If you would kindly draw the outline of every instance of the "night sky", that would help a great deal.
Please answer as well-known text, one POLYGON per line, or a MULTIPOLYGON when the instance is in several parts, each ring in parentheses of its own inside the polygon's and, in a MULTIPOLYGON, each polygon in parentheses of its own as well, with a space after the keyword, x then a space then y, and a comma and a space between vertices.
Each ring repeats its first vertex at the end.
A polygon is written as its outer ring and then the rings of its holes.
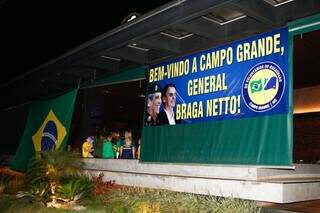
POLYGON ((62 1, 42 0, 0 0, 0 68, 1 72, 0 85, 5 83, 18 76, 52 59, 77 46, 120 25, 122 20, 128 15, 133 12, 137 12, 143 14, 170 1, 167 0, 137 1, 130 0, 102 1, 84 1, 66 0, 62 1))

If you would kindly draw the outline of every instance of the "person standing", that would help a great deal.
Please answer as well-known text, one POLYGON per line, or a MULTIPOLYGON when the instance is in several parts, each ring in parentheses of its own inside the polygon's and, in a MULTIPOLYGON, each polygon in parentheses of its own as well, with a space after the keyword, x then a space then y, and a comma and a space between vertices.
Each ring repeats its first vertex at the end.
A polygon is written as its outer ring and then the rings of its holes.
POLYGON ((103 142, 102 149, 102 157, 105 158, 113 158, 111 159, 115 158, 115 154, 113 148, 112 141, 111 143, 112 139, 112 134, 110 133, 108 133, 106 138, 103 142))
POLYGON ((132 139, 132 135, 131 131, 125 131, 124 137, 125 135, 125 137, 123 146, 121 146, 120 151, 120 158, 123 159, 134 159, 135 157, 135 147, 133 145, 132 139))

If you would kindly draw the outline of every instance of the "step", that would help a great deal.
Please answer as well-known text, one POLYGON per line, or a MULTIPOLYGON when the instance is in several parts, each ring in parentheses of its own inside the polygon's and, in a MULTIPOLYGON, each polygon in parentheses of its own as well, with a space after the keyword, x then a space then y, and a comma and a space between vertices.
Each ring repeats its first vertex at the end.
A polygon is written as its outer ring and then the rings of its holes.
MULTIPOLYGON (((286 173, 277 169, 273 173, 271 169, 267 169, 259 179, 259 172, 262 168, 251 167, 249 166, 245 167, 208 165, 198 164, 200 165, 194 165, 142 163, 136 160, 96 159, 85 159, 86 166, 86 170, 93 175, 97 175, 103 172, 105 181, 114 180, 119 184, 123 185, 161 189, 165 189, 175 191, 209 195, 247 199, 261 201, 280 203, 286 203, 309 200, 320 199, 320 178, 295 178, 290 169, 286 173), (288 176, 292 178, 268 178, 267 173, 275 177, 288 176)), ((298 170, 298 176, 303 177, 303 173, 298 170)), ((312 173, 312 170, 308 172, 312 173)))

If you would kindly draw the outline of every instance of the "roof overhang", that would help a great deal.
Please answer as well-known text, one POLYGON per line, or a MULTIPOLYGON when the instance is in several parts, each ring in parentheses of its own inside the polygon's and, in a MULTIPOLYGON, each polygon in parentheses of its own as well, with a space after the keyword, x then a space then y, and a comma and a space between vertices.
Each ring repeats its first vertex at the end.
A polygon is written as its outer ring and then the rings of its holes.
POLYGON ((319 13, 320 9, 320 1, 316 0, 228 0, 199 0, 195 1, 189 0, 176 0, 120 26, 85 43, 57 58, 1 86, 2 98, 10 94, 5 103, 1 103, 0 108, 4 108, 32 100, 44 99, 58 95, 69 89, 75 88, 86 81, 98 79, 121 71, 157 63, 186 54, 216 46, 227 42, 287 25, 287 22, 319 13))

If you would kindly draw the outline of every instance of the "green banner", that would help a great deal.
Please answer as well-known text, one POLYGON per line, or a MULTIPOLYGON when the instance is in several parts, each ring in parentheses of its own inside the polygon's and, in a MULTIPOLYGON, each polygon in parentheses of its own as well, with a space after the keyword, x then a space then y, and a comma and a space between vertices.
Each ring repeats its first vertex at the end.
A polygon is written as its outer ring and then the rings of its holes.
POLYGON ((292 117, 292 71, 288 69, 289 61, 289 47, 293 47, 289 43, 288 28, 282 28, 227 44, 150 66, 148 74, 148 85, 145 109, 144 124, 141 141, 141 161, 148 162, 197 163, 270 166, 279 167, 292 167, 292 146, 293 142, 292 117))
POLYGON ((25 171, 28 163, 31 158, 35 157, 37 153, 55 148, 56 149, 63 148, 66 144, 68 138, 70 125, 73 113, 77 90, 74 90, 70 92, 51 100, 45 101, 39 101, 31 103, 29 109, 29 113, 25 129, 18 148, 11 165, 12 170, 25 171))
POLYGON ((263 116, 252 118, 248 118, 215 122, 205 122, 186 125, 165 125, 156 127, 144 127, 142 138, 147 140, 141 141, 141 160, 147 162, 195 163, 228 164, 240 165, 238 164, 255 165, 282 166, 286 167, 292 165, 292 128, 291 130, 292 117, 285 115, 277 115, 275 116, 263 116))

